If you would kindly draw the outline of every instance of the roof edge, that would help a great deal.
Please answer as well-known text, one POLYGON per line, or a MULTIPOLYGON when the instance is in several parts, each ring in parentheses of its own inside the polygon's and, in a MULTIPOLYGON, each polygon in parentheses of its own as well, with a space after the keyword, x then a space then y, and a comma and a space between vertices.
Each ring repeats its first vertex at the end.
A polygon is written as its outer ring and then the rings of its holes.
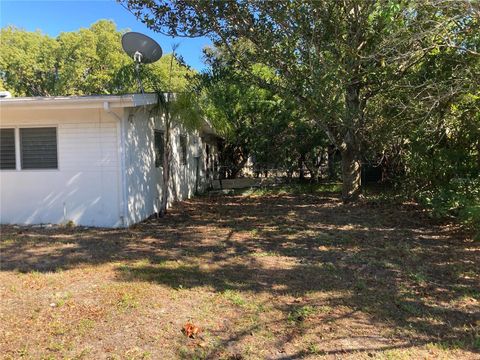
POLYGON ((149 92, 144 94, 109 95, 77 96, 40 97, 31 97, 5 98, 0 100, 0 108, 17 109, 74 109, 97 108, 104 108, 104 103, 107 102, 111 108, 119 108, 145 106, 155 104, 157 95, 149 92))

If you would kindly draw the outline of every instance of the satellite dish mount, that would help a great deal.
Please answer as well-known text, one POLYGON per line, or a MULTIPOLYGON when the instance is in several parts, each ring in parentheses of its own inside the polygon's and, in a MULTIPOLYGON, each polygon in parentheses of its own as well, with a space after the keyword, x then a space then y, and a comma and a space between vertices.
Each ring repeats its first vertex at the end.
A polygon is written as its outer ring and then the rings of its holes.
POLYGON ((143 34, 136 32, 128 32, 123 35, 121 40, 123 49, 134 61, 137 75, 137 79, 141 92, 144 93, 140 75, 140 64, 149 64, 158 61, 162 55, 162 50, 159 44, 151 38, 143 34))
POLYGON ((138 51, 133 55, 133 59, 137 65, 141 63, 142 63, 142 61, 143 55, 139 52, 138 51))

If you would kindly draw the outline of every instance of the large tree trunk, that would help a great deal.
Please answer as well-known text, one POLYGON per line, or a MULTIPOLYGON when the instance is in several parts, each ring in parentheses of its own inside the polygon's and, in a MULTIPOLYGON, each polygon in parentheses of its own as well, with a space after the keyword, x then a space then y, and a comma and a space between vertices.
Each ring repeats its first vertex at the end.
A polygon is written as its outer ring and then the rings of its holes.
POLYGON ((342 159, 342 178, 343 182, 342 191, 342 198, 344 202, 349 202, 354 201, 359 197, 361 190, 361 148, 359 139, 357 133, 361 128, 363 124, 363 109, 360 100, 360 87, 358 83, 354 82, 346 87, 345 100, 346 105, 345 122, 347 129, 340 148, 342 159))
POLYGON ((343 182, 342 191, 342 199, 345 203, 349 202, 354 201, 359 197, 361 190, 361 155, 359 149, 353 144, 345 143, 345 147, 341 150, 342 164, 342 178, 343 182))

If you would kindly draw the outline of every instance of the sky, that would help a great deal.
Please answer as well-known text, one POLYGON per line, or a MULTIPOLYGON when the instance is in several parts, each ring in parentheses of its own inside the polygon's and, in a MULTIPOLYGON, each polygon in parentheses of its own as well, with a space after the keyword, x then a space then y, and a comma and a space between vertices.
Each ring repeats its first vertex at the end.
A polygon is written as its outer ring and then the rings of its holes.
POLYGON ((177 51, 191 67, 201 71, 205 66, 202 61, 202 49, 212 43, 206 38, 172 38, 151 31, 132 14, 114 0, 58 0, 54 1, 36 0, 0 0, 0 27, 11 25, 30 31, 38 30, 53 37, 62 32, 76 31, 81 28, 87 28, 92 24, 101 19, 113 20, 117 25, 117 29, 126 29, 143 33, 155 39, 166 53, 171 52, 172 44, 179 43, 177 51))

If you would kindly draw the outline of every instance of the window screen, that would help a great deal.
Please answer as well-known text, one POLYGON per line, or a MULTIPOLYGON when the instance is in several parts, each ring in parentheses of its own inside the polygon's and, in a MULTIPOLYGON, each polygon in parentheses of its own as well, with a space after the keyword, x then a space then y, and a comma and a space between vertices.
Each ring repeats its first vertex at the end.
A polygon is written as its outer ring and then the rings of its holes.
POLYGON ((188 164, 187 163, 187 140, 186 136, 180 136, 180 163, 184 165, 188 164))
POLYGON ((0 169, 16 169, 15 148, 15 129, 0 129, 0 169))
POLYGON ((53 128, 20 128, 21 159, 22 169, 55 169, 58 167, 57 156, 57 139, 56 128, 52 127, 53 128))
POLYGON ((164 142, 164 135, 163 131, 155 130, 154 135, 154 139, 155 159, 155 167, 162 167, 163 165, 164 142))

